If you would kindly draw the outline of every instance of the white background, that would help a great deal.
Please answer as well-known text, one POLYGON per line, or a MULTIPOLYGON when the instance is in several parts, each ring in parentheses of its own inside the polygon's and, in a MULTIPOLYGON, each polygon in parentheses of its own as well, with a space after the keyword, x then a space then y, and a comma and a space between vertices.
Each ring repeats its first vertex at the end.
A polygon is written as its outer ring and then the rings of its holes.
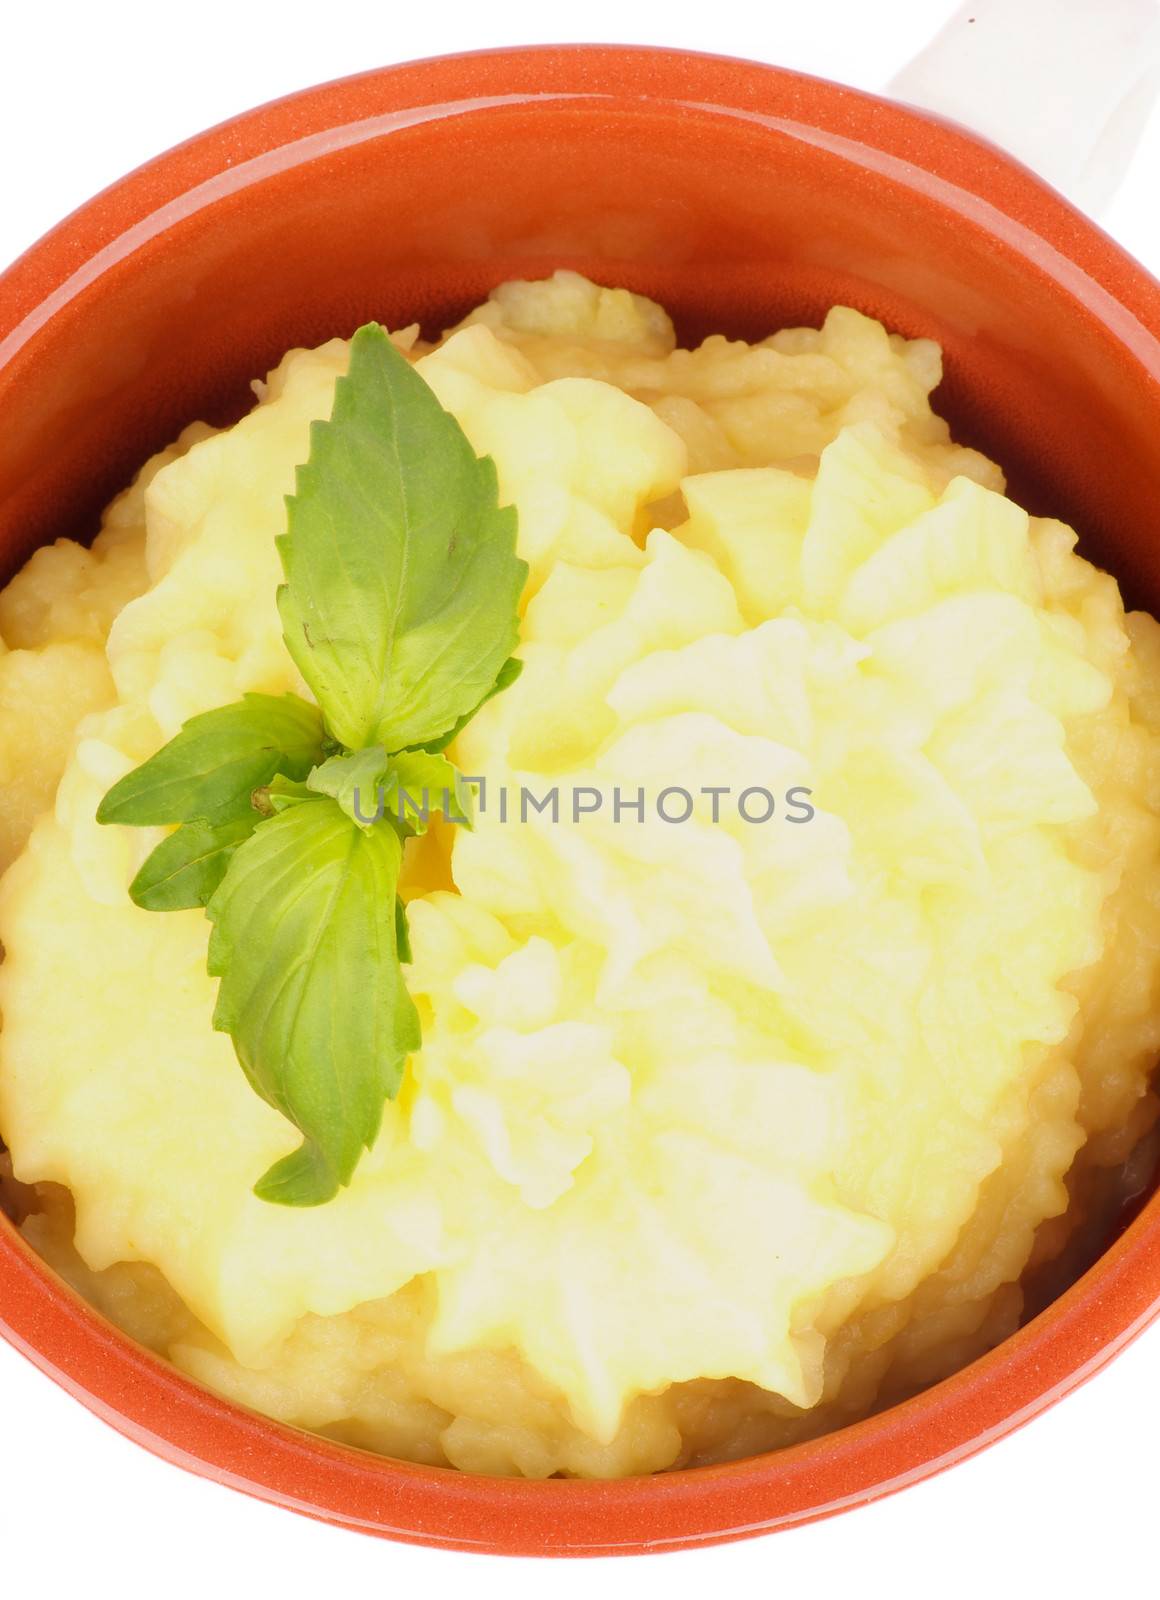
MULTIPOLYGON (((460 1555, 386 1544, 311 1523, 181 1473, 124 1442, 0 1343, 0 1590, 11 1596, 144 1596, 396 1593, 453 1584, 479 1595, 603 1592, 783 1589, 820 1595, 1013 1595, 1047 1589, 1065 1597, 1113 1592, 1118 1585, 1155 1593, 1155 1433, 1160 1417, 1160 1326, 1076 1396, 984 1455, 897 1497, 830 1521, 744 1544, 659 1557, 551 1564, 460 1555)), ((401 4, 333 0, 132 5, 41 1, 5 14, 0 41, 0 267, 98 189, 155 153, 225 117, 313 82, 416 56, 510 43, 594 40, 675 45, 760 58, 877 90, 930 37, 953 8, 949 0, 711 0, 701 5, 598 0, 571 6, 498 0, 401 4)), ((1153 115, 1126 181, 1102 221, 1153 270, 1160 272, 1160 117, 1153 115)), ((1093 36, 1106 24, 1104 0, 1059 0, 1090 13, 1093 36)), ((1027 94, 1051 98, 1027 60, 1027 94)))

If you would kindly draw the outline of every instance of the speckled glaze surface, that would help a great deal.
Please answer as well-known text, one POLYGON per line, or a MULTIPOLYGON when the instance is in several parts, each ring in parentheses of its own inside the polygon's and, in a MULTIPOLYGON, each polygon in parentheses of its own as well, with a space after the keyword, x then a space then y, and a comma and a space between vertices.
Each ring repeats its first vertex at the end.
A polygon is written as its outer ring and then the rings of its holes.
MULTIPOLYGON (((97 512, 146 457, 195 416, 227 421, 246 403, 247 383, 291 347, 350 332, 368 316, 438 331, 500 280, 568 267, 657 296, 674 312, 685 340, 715 330, 754 336, 850 302, 907 334, 938 338, 948 357, 939 403, 961 437, 1004 462, 1016 497, 1077 524, 1086 553, 1115 571, 1132 602, 1160 611, 1160 286, 1080 214, 1004 155, 948 124, 847 89, 761 65, 666 51, 581 47, 488 53, 420 62, 321 87, 245 115, 172 151, 89 202, 0 277, 0 565, 6 575, 41 541, 91 531, 97 512)), ((915 1399, 828 1438, 736 1464, 612 1483, 499 1481, 388 1461, 284 1427, 215 1398, 121 1335, 63 1287, 0 1217, 0 1330, 34 1362, 119 1430, 174 1463, 298 1511, 366 1532, 464 1549, 568 1556, 663 1550, 759 1533, 856 1506, 950 1465, 1033 1417, 1104 1364, 1160 1311, 1160 1197, 1151 1201, 1074 1288, 989 1356, 915 1399)))

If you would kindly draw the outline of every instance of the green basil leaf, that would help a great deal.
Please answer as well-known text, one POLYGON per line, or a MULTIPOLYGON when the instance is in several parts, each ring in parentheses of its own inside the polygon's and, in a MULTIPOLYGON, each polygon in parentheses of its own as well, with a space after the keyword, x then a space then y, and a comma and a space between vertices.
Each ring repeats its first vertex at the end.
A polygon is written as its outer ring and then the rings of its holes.
POLYGON ((496 680, 475 706, 458 720, 449 731, 438 738, 412 747, 434 754, 445 750, 488 701, 511 686, 519 677, 523 668, 522 659, 510 656, 502 666, 496 680))
POLYGON ((494 462, 477 457, 461 428, 378 324, 367 324, 354 335, 348 374, 338 380, 331 419, 312 425, 310 460, 298 470, 295 493, 288 499, 288 532, 279 540, 286 580, 278 595, 287 648, 320 705, 331 734, 349 750, 379 743, 390 751, 442 737, 482 701, 518 640, 517 603, 528 569, 515 553, 515 508, 500 508, 494 462))
POLYGON ((143 864, 130 885, 129 894, 134 903, 146 910, 165 911, 204 907, 216 890, 238 845, 252 833, 260 820, 259 813, 247 804, 244 812, 231 819, 215 823, 200 819, 182 825, 156 847, 143 864))
POLYGON ((264 816, 271 816, 291 806, 316 799, 316 795, 308 786, 307 782, 290 779, 282 775, 277 775, 271 780, 270 784, 255 794, 254 803, 264 816))
POLYGON ((156 754, 113 786, 101 802, 96 815, 99 823, 147 826, 203 820, 224 820, 249 802, 250 795, 280 773, 292 778, 304 778, 323 755, 323 731, 320 711, 292 693, 280 696, 250 693, 237 702, 194 717, 156 754))
POLYGON ((408 1053, 420 1045, 419 1018, 401 977, 395 912, 402 845, 395 828, 360 829, 330 799, 295 805, 262 822, 237 850, 207 911, 213 925, 207 962, 210 973, 221 978, 213 1026, 231 1034, 241 1066, 255 1091, 301 1131, 304 1145, 270 1169, 254 1188, 258 1197, 284 1205, 311 1206, 325 1203, 350 1181, 362 1153, 378 1135, 385 1098, 397 1094, 408 1053))
POLYGON ((328 760, 311 773, 306 788, 334 799, 351 819, 364 828, 376 825, 386 818, 415 834, 425 832, 432 815, 441 815, 450 821, 470 826, 472 819, 472 792, 452 763, 443 756, 421 751, 404 751, 390 758, 380 745, 328 760))
POLYGON ((318 794, 328 796, 336 801, 348 817, 362 827, 372 826, 385 815, 384 798, 384 782, 389 760, 382 746, 372 746, 352 754, 333 756, 313 771, 307 780, 307 787, 318 794))
POLYGON ((413 959, 406 908, 401 896, 397 896, 395 906, 396 936, 396 943, 399 961, 404 964, 411 964, 413 959))
POLYGON ((420 750, 402 752, 392 757, 383 786, 384 811, 387 817, 417 835, 425 832, 432 816, 439 816, 450 822, 471 827, 473 819, 473 795, 470 787, 455 767, 445 756, 420 750))

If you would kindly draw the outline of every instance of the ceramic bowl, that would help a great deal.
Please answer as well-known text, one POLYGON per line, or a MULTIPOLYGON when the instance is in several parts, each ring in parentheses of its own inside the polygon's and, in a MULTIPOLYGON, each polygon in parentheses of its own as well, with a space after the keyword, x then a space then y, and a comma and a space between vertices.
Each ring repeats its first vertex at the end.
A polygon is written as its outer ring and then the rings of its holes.
MULTIPOLYGON (((766 66, 667 51, 578 47, 489 53, 418 62, 314 89, 242 116, 166 154, 91 201, 0 276, 0 552, 9 571, 45 539, 90 531, 99 510, 147 456, 194 418, 229 421, 248 400, 247 383, 291 347, 350 332, 368 317, 440 330, 499 281, 568 267, 660 298, 688 340, 715 329, 752 336, 820 318, 835 301, 853 304, 903 333, 939 339, 948 368, 938 402, 961 436, 1007 466, 1016 498, 1077 524, 1087 554, 1116 572, 1130 600, 1160 610, 1160 287, 1091 223, 1010 159, 959 129, 889 102, 766 66)), ((1160 1300, 1160 1198, 1147 1204, 1078 1283, 994 1352, 918 1397, 825 1439, 733 1464, 610 1483, 501 1481, 381 1459, 274 1423, 215 1397, 141 1349, 80 1302, 0 1219, 0 1327, 36 1364, 118 1429, 170 1461, 292 1509, 370 1533, 475 1550, 572 1555, 667 1549, 759 1533, 855 1506, 941 1469, 1022 1424, 1100 1367, 1156 1314, 1160 1300)))

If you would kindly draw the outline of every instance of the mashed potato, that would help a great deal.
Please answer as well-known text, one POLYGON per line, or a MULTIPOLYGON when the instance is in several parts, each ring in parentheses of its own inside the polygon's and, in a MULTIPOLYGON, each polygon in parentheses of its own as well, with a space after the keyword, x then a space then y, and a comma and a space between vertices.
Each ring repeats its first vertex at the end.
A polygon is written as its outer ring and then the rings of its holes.
POLYGON ((1160 627, 1123 609, 1115 582, 1074 554, 1074 534, 1009 502, 997 467, 955 443, 930 407, 940 352, 839 307, 821 328, 679 351, 660 307, 564 273, 544 283, 506 285, 435 348, 415 347, 420 372, 498 470, 528 564, 519 681, 468 725, 454 756, 491 791, 584 786, 603 801, 580 825, 533 812, 517 825, 487 805, 473 832, 439 826, 412 850, 405 876, 424 1044, 348 1192, 313 1212, 256 1201, 253 1179, 298 1144, 298 1133, 247 1087, 228 1038, 212 1031, 204 915, 139 911, 125 888, 161 831, 96 827, 97 800, 192 715, 252 691, 302 691, 274 607, 284 497, 348 357, 344 342, 290 354, 230 431, 191 430, 115 504, 91 553, 65 541, 38 554, 0 599, 0 759, 4 764, 0 848, 13 862, 0 885, 0 1112, 33 1244, 113 1320, 220 1393, 290 1422, 398 1456, 486 1473, 620 1475, 742 1455, 829 1429, 953 1370, 1016 1327, 1026 1268, 1057 1249, 1079 1216, 1068 1189, 1123 1163, 1153 1122, 1149 1077, 1160 1042, 1160 627), (817 815, 753 824, 703 791, 808 787, 817 815), (613 815, 612 795, 673 785, 697 797, 687 823, 613 815))

